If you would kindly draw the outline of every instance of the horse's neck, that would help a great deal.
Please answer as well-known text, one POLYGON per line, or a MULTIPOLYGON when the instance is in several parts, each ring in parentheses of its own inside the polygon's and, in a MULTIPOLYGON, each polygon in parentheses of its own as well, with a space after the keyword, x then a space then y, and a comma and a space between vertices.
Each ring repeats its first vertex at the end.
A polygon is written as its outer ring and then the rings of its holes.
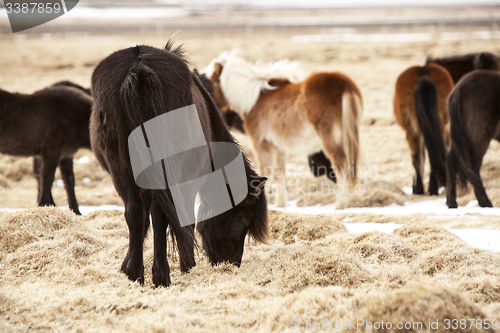
POLYGON ((11 97, 13 94, 0 88, 0 97, 2 100, 0 100, 0 103, 4 98, 6 98, 11 97))
POLYGON ((11 116, 12 112, 8 112, 8 111, 13 108, 11 107, 13 104, 17 104, 16 98, 21 95, 17 93, 11 93, 2 89, 0 89, 0 118, 5 120, 5 118, 11 116))

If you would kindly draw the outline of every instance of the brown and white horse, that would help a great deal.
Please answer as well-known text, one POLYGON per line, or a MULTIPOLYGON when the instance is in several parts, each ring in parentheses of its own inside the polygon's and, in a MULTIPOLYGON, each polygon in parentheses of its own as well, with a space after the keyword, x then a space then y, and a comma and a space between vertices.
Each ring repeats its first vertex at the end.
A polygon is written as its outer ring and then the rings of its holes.
POLYGON ((260 62, 252 64, 240 57, 234 52, 227 52, 211 62, 204 71, 214 84, 214 96, 221 107, 229 106, 242 115, 246 132, 252 139, 260 164, 261 172, 265 174, 274 170, 274 179, 279 185, 275 205, 283 207, 286 202, 286 176, 285 171, 288 155, 310 155, 322 149, 332 164, 337 174, 336 201, 337 208, 346 207, 357 183, 357 170, 359 155, 359 126, 362 115, 362 97, 360 91, 353 81, 344 74, 336 72, 312 74, 308 77, 302 73, 297 62, 285 60, 267 64, 260 62))

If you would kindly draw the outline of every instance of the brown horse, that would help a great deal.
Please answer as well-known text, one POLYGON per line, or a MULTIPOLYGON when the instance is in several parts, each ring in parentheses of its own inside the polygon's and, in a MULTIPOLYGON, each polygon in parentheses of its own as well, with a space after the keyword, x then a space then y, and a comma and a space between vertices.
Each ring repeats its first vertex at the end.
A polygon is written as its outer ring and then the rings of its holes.
POLYGON ((450 117, 451 139, 451 147, 447 157, 447 204, 449 208, 457 208, 456 189, 457 178, 460 187, 466 188, 468 180, 472 185, 480 207, 493 207, 487 196, 480 175, 482 161, 492 139, 500 140, 500 73, 484 70, 473 72, 465 76, 454 89, 449 98, 448 104, 450 117))
POLYGON ((353 81, 345 75, 337 72, 313 74, 307 77, 301 73, 297 63, 284 60, 269 64, 257 63, 252 65, 232 52, 223 54, 209 65, 205 71, 214 84, 214 95, 219 104, 230 106, 242 115, 246 131, 252 140, 259 159, 261 171, 266 173, 270 169, 279 185, 276 206, 284 206, 286 201, 286 177, 285 170, 288 154, 302 154, 309 155, 322 150, 332 163, 337 174, 336 201, 338 208, 346 207, 357 182, 357 170, 359 154, 359 137, 358 130, 362 113, 362 99, 360 91, 353 81))
MULTIPOLYGON (((110 174, 115 187, 125 204, 125 217, 129 230, 129 248, 121 269, 131 280, 144 282, 143 243, 150 223, 148 218, 151 213, 154 235, 153 284, 166 286, 170 284, 169 267, 166 256, 166 230, 168 225, 176 239, 182 273, 186 272, 195 265, 194 252, 195 241, 193 226, 182 227, 170 188, 162 189, 148 189, 139 187, 135 182, 128 144, 130 135, 135 128, 144 128, 146 121, 189 105, 195 104, 206 142, 222 142, 235 143, 227 129, 214 102, 195 73, 191 73, 180 48, 173 49, 170 41, 163 50, 147 46, 137 46, 117 51, 100 62, 92 75, 92 94, 95 104, 91 119, 91 139, 93 149, 99 162, 110 174)), ((248 161, 244 158, 244 169, 246 176, 243 186, 248 189, 248 193, 239 204, 223 213, 199 223, 197 229, 202 237, 203 247, 212 265, 225 261, 240 266, 242 258, 245 238, 247 233, 263 243, 268 234, 266 197, 262 190, 266 179, 257 175, 250 166, 248 161)), ((185 175, 172 174, 174 179, 165 176, 165 184, 185 175)), ((198 215, 202 212, 208 198, 200 197, 201 204, 198 215)), ((193 163, 182 167, 188 170, 199 167, 193 163)), ((169 169, 164 167, 163 173, 168 175, 169 169)))
POLYGON ((49 87, 31 94, 22 94, 10 93, 0 89, 0 153, 18 156, 34 156, 34 173, 38 183, 38 206, 55 205, 51 192, 55 170, 59 166, 67 194, 69 206, 76 214, 80 214, 74 190, 73 155, 81 148, 90 149, 89 128, 89 122, 92 105, 92 99, 86 94, 74 89, 59 85, 49 87))
POLYGON ((406 131, 406 139, 409 146, 416 175, 413 182, 413 194, 424 194, 424 188, 422 179, 424 168, 424 151, 426 146, 431 166, 431 172, 429 182, 429 193, 437 196, 440 185, 446 185, 446 169, 445 162, 447 147, 449 147, 449 121, 447 109, 447 98, 453 87, 453 82, 447 71, 439 65, 430 64, 423 67, 416 66, 406 69, 397 79, 393 104, 393 110, 397 123, 406 131))
POLYGON ((500 63, 497 56, 488 52, 483 52, 481 53, 472 53, 464 55, 447 57, 437 58, 428 57, 426 61, 426 65, 432 63, 440 65, 448 71, 452 78, 455 84, 465 75, 471 71, 481 69, 496 70, 500 70, 500 63))
MULTIPOLYGON (((234 129, 244 134, 245 130, 243 124, 243 120, 240 115, 236 112, 232 110, 226 105, 218 105, 224 121, 229 129, 234 129)), ((214 83, 204 74, 199 74, 198 76, 203 85, 212 97, 214 97, 214 83)))

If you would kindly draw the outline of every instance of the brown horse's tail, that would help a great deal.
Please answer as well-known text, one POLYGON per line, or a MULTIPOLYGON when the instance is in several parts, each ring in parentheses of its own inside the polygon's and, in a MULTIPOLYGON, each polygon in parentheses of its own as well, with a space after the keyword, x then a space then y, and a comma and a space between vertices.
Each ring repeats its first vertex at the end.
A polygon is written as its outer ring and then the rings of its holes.
POLYGON ((357 181, 357 175, 360 151, 359 138, 359 128, 363 112, 361 96, 356 92, 348 90, 343 93, 342 100, 342 138, 346 159, 346 168, 344 172, 346 174, 349 186, 352 187, 356 185, 357 181))
MULTIPOLYGON (((124 109, 124 114, 127 125, 131 131, 140 126, 145 122, 158 116, 168 111, 188 105, 189 100, 189 96, 180 96, 170 86, 165 86, 152 68, 138 60, 129 71, 120 89, 120 99, 124 109), (169 95, 169 101, 165 98, 169 95)), ((155 198, 158 202, 162 210, 165 215, 172 232, 172 240, 177 247, 181 258, 190 258, 190 254, 196 241, 190 230, 181 226, 173 201, 173 199, 169 189, 162 190, 152 190, 155 198)), ((191 83, 190 73, 187 67, 186 89, 178 89, 188 91, 191 83)), ((181 263, 189 266, 192 263, 181 263)), ((146 140, 148 147, 149 145, 148 140, 146 140)))
POLYGON ((439 184, 444 186, 446 183, 446 168, 445 163, 446 155, 446 151, 441 128, 441 122, 438 113, 438 94, 436 85, 429 79, 425 77, 419 81, 414 90, 416 117, 423 135, 425 144, 428 152, 431 168, 431 173, 435 173, 439 184))

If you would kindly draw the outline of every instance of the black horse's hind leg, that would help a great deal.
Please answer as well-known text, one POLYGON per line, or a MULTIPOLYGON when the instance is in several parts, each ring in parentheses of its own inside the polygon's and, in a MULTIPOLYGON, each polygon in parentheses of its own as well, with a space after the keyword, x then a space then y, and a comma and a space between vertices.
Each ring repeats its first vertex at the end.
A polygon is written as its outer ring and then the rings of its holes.
POLYGON ((41 189, 39 193, 38 202, 39 206, 55 206, 51 192, 51 188, 54 180, 54 176, 58 163, 58 157, 50 156, 52 157, 48 157, 42 156, 42 169, 40 181, 40 187, 41 189))
POLYGON ((73 157, 67 158, 62 159, 59 163, 59 168, 61 172, 62 178, 64 182, 68 200, 69 207, 76 215, 81 215, 79 210, 74 188, 75 186, 75 179, 73 171, 73 157))
POLYGON ((151 214, 154 233, 154 258, 152 270, 152 279, 155 286, 169 286, 171 282, 169 274, 170 270, 166 255, 166 232, 167 224, 166 217, 159 203, 154 199, 151 209, 151 214))
POLYGON ((457 162, 456 156, 456 152, 455 147, 452 146, 447 156, 446 164, 447 168, 447 182, 446 186, 447 194, 447 199, 446 203, 449 208, 456 208, 458 207, 456 199, 456 182, 457 172, 456 167, 457 169, 456 160, 457 162))
POLYGON ((431 171, 429 181, 429 194, 432 195, 438 195, 439 185, 437 174, 437 173, 435 170, 431 169, 431 171))
POLYGON ((480 170, 482 163, 482 157, 472 161, 472 168, 477 178, 470 181, 474 189, 475 195, 478 201, 478 204, 482 207, 493 207, 493 206, 486 193, 480 176, 480 170))
POLYGON ((418 195, 424 194, 424 189, 422 177, 423 165, 423 154, 421 153, 416 153, 412 156, 413 162, 413 164, 416 174, 414 181, 413 188, 413 194, 420 194, 418 195))
POLYGON ((122 196, 122 198, 127 198, 124 200, 125 206, 125 217, 129 230, 129 246, 127 254, 121 266, 121 271, 127 275, 130 280, 140 282, 142 285, 144 282, 143 249, 143 241, 147 231, 146 220, 149 221, 148 212, 149 214, 149 207, 146 208, 140 198, 138 188, 133 187, 129 187, 126 196, 122 196))

